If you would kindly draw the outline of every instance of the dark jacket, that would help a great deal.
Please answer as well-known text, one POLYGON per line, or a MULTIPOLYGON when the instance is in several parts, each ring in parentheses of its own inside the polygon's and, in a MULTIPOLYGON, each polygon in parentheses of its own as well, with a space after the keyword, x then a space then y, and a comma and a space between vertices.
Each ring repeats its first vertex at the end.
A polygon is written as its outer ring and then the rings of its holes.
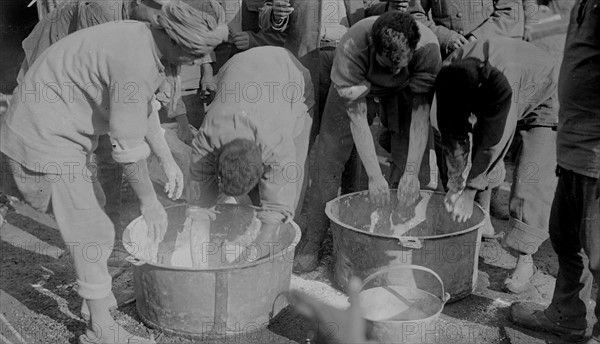
POLYGON ((483 39, 495 36, 503 36, 521 39, 524 35, 525 25, 534 24, 538 8, 537 0, 422 0, 411 0, 410 10, 414 17, 428 26, 438 37, 443 54, 448 51, 449 44, 457 34, 465 36, 473 35, 476 39, 483 39))

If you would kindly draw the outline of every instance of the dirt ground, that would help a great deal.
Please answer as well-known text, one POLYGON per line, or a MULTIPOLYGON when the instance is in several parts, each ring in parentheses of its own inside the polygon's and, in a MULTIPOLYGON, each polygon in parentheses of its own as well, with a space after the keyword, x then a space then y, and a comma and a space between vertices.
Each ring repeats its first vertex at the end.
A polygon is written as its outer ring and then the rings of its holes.
MULTIPOLYGON (((13 202, 14 208, 6 213, 6 221, 0 230, 0 306, 1 312, 0 343, 76 343, 85 326, 79 314, 81 302, 76 293, 74 274, 67 249, 62 242, 53 220, 50 216, 39 214, 20 202, 13 202)), ((425 332, 423 343, 449 343, 513 344, 561 343, 555 337, 527 331, 511 324, 508 319, 508 308, 513 301, 524 300, 548 304, 552 294, 557 267, 555 254, 547 241, 535 256, 535 262, 539 269, 532 289, 519 296, 508 294, 502 291, 502 283, 515 260, 496 243, 483 243, 479 260, 479 275, 477 287, 473 294, 458 302, 446 305, 437 323, 436 331, 425 332)), ((199 341, 162 333, 143 324, 138 316, 132 298, 132 277, 131 266, 124 261, 123 251, 118 249, 109 263, 111 273, 114 277, 113 290, 122 305, 113 313, 119 323, 133 333, 146 337, 153 336, 160 343, 194 343, 199 341)), ((202 342, 218 344, 231 343, 303 343, 306 337, 311 335, 313 325, 288 307, 275 317, 264 330, 234 337, 202 342)), ((345 296, 334 288, 330 281, 332 271, 331 242, 329 238, 322 263, 318 270, 312 273, 293 277, 291 288, 302 290, 330 304, 342 308, 347 304, 345 296)), ((138 205, 130 187, 123 185, 124 199, 121 218, 125 224, 139 216, 138 205)), ((507 229, 507 222, 493 219, 497 231, 507 229)), ((507 184, 500 193, 505 205, 508 199, 507 184)), ((174 203, 162 197, 161 201, 167 206, 174 203)))
MULTIPOLYGON (((81 301, 77 295, 74 274, 67 248, 62 241, 51 216, 38 214, 26 205, 17 201, 12 204, 15 209, 4 209, 5 221, 0 230, 0 343, 28 343, 53 344, 75 343, 86 326, 79 313, 81 301)), ((440 317, 435 331, 425 333, 422 342, 448 344, 459 343, 510 344, 562 343, 557 337, 527 331, 510 323, 507 316, 511 302, 526 300, 548 305, 552 295, 557 269, 556 257, 549 242, 545 243, 533 258, 539 271, 534 280, 534 287, 518 296, 502 292, 502 283, 514 263, 514 259, 496 243, 483 243, 480 253, 478 281, 474 294, 458 302, 446 305, 440 317)), ((193 343, 199 341, 162 333, 143 324, 137 313, 135 303, 132 299, 132 268, 123 258, 127 255, 121 250, 116 250, 109 264, 113 280, 113 291, 122 305, 113 313, 118 323, 132 333, 145 337, 153 336, 159 343, 193 343)), ((230 343, 303 343, 313 329, 313 325, 288 307, 272 319, 264 330, 234 337, 202 342, 215 344, 230 343)), ((331 244, 329 237, 321 266, 315 272, 293 277, 291 287, 302 290, 331 304, 342 307, 346 304, 345 296, 331 285, 331 278, 333 262, 331 244)), ((123 190, 122 222, 118 229, 122 230, 124 226, 139 215, 138 204, 131 189, 125 184, 123 190)), ((558 35, 534 42, 560 60, 565 35, 558 35)), ((509 194, 510 177, 499 193, 506 207, 509 194)), ((497 231, 507 230, 507 221, 492 220, 497 231)), ((590 321, 594 321, 591 314, 594 303, 589 302, 590 321)), ((161 201, 166 205, 174 204, 162 196, 161 201)))

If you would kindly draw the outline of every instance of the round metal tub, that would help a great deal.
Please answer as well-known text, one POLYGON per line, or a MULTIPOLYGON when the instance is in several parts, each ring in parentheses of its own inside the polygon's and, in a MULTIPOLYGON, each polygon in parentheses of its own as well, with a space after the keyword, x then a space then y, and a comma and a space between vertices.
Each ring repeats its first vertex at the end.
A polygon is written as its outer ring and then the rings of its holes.
MULTIPOLYGON (((444 207, 443 201, 445 194, 436 192, 420 191, 424 201, 420 202, 416 212, 425 215, 420 223, 401 236, 392 236, 389 231, 390 221, 380 221, 371 234, 369 230, 372 213, 379 208, 369 202, 368 190, 341 196, 327 203, 326 212, 331 222, 334 250, 334 281, 341 289, 345 289, 352 275, 364 279, 384 267, 398 265, 416 265, 429 268, 439 275, 446 290, 451 296, 449 302, 455 302, 471 294, 476 286, 481 235, 478 229, 482 226, 487 215, 479 205, 475 205, 473 215, 466 223, 455 223, 444 207)), ((391 190, 391 205, 382 211, 388 215, 397 204, 396 190, 391 190)))
MULTIPOLYGON (((129 224, 123 234, 123 244, 131 255, 130 260, 134 265, 134 283, 137 311, 143 322, 149 326, 172 334, 206 340, 256 332, 265 328, 270 320, 287 306, 287 301, 279 294, 289 290, 295 246, 300 238, 301 232, 295 223, 281 224, 279 241, 273 245, 273 254, 251 263, 224 264, 214 268, 198 269, 171 265, 176 246, 189 245, 189 233, 183 232, 186 204, 166 208, 169 221, 168 232, 158 246, 158 259, 149 259, 141 253, 140 246, 132 238, 135 230, 147 231, 146 223, 140 216, 129 224)), ((234 240, 242 236, 255 218, 257 208, 239 205, 223 204, 216 207, 219 214, 211 224, 211 241, 217 236, 219 240, 234 240)))

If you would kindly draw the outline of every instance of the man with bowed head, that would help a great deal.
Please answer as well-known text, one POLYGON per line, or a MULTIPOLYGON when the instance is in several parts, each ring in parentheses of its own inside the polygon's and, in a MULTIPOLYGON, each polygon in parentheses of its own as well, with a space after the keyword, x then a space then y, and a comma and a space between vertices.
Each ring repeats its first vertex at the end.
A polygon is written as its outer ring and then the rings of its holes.
MULTIPOLYGON (((237 197, 248 194, 254 205, 260 207, 257 217, 263 225, 251 245, 245 245, 246 253, 241 259, 257 259, 269 253, 271 244, 277 242, 280 225, 293 219, 302 191, 314 103, 313 89, 309 71, 285 48, 264 46, 251 49, 235 55, 222 67, 218 75, 218 89, 214 100, 209 107, 206 118, 192 144, 193 149, 191 167, 193 182, 191 201, 192 205, 188 210, 188 220, 205 220, 207 215, 206 208, 212 207, 221 196, 237 197)), ((202 230, 193 224, 191 230, 202 230)), ((235 259, 240 258, 240 250, 235 259)))

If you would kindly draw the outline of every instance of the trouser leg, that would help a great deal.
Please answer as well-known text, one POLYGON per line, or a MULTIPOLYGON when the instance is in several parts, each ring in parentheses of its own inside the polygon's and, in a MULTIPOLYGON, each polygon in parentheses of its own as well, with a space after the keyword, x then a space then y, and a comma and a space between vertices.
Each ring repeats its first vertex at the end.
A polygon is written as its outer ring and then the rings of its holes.
POLYGON ((294 182, 296 183, 296 197, 294 205, 296 216, 300 215, 305 195, 306 187, 308 183, 308 154, 311 128, 313 120, 311 115, 314 109, 313 107, 303 116, 297 120, 295 130, 294 145, 295 143, 296 153, 297 177, 294 182))
POLYGON ((549 127, 535 127, 519 130, 522 142, 517 155, 517 163, 514 172, 513 183, 509 202, 510 214, 510 228, 504 243, 510 248, 522 254, 534 254, 542 243, 549 237, 548 230, 548 224, 554 191, 556 187, 556 177, 554 171, 556 164, 556 132, 549 127))
POLYGON ((73 260, 78 284, 78 294, 85 299, 102 299, 109 294, 111 287, 111 277, 108 271, 107 261, 113 249, 115 233, 113 224, 103 210, 98 200, 103 199, 103 195, 96 195, 102 192, 95 179, 88 179, 77 173, 73 175, 53 175, 37 173, 26 169, 19 164, 13 163, 13 175, 18 188, 25 200, 37 210, 42 211, 46 210, 50 201, 55 218, 62 237, 73 260))
POLYGON ((321 125, 321 121, 327 99, 331 85, 331 80, 330 75, 335 54, 335 48, 323 48, 319 50, 318 70, 310 70, 312 80, 315 92, 315 106, 313 112, 313 121, 310 136, 309 147, 312 147, 319 133, 321 125))
POLYGON ((105 211, 111 220, 117 227, 121 227, 121 220, 120 216, 121 206, 121 192, 123 177, 123 169, 121 165, 114 161, 112 157, 112 145, 108 135, 100 135, 98 141, 98 147, 94 153, 97 166, 97 177, 106 199, 105 211))
MULTIPOLYGON (((552 302, 545 312, 547 317, 556 323, 567 328, 580 329, 586 329, 586 305, 589 299, 593 280, 600 283, 600 198, 597 179, 587 177, 559 168, 559 177, 550 218, 550 238, 554 249, 557 254, 559 263, 559 269, 554 292, 552 302)), ((597 296, 596 316, 600 316, 600 300, 597 296)), ((596 325, 596 335, 600 334, 596 325)))
POLYGON ((350 125, 350 119, 346 112, 345 103, 339 96, 332 85, 331 87, 323 114, 317 149, 316 177, 307 193, 308 200, 306 213, 309 220, 308 228, 316 241, 322 241, 327 229, 328 221, 324 211, 326 203, 336 197, 341 183, 342 172, 354 145, 350 125))

